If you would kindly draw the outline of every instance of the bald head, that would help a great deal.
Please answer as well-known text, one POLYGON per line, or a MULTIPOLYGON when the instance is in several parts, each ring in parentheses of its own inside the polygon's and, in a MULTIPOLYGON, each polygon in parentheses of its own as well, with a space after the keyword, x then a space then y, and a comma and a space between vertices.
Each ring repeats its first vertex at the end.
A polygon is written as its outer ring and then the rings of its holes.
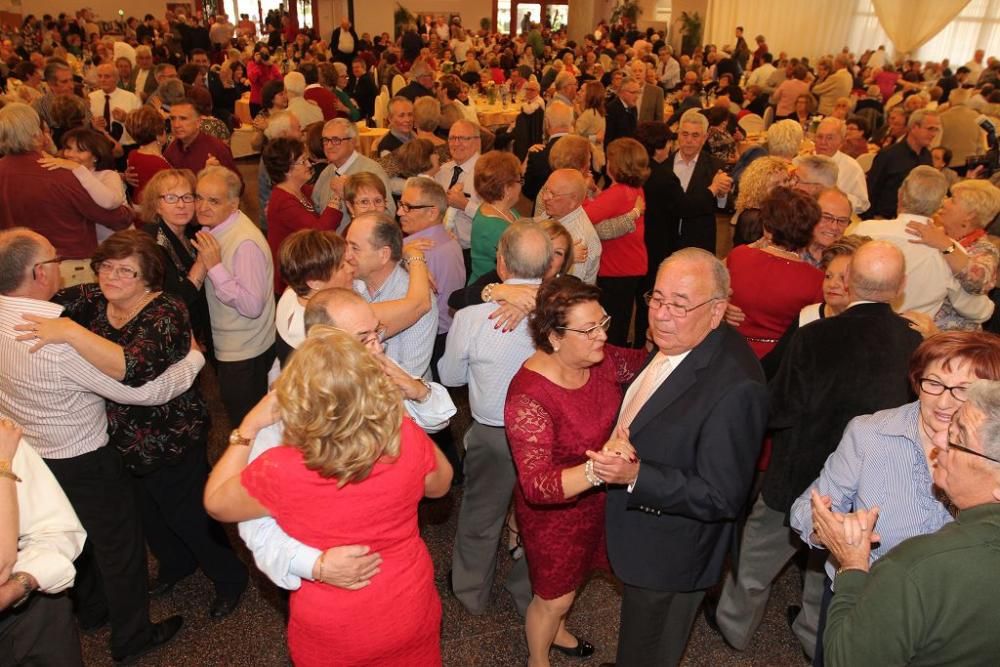
POLYGON ((49 262, 56 257, 55 249, 47 239, 38 233, 23 227, 16 227, 0 232, 0 294, 11 296, 21 296, 48 301, 60 287, 59 270, 58 264, 49 262))
POLYGON ((581 173, 574 169, 559 169, 552 172, 543 189, 541 195, 547 213, 558 219, 573 211, 582 204, 586 193, 586 181, 581 173))
POLYGON ((872 241, 862 245, 854 254, 849 267, 848 286, 851 301, 865 300, 883 303, 890 303, 902 293, 905 282, 905 261, 902 252, 894 245, 886 241, 872 241))
POLYGON ((321 290, 310 298, 305 311, 304 322, 306 333, 315 325, 329 325, 345 329, 344 321, 355 319, 351 316, 358 311, 371 310, 371 306, 352 290, 337 287, 321 290))

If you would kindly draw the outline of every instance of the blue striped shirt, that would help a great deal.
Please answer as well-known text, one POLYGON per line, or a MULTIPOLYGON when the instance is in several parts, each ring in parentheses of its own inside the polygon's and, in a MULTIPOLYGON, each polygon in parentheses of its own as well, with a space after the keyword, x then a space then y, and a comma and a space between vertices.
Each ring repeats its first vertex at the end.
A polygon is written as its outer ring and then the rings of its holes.
MULTIPOLYGON (((946 508, 934 495, 932 478, 919 436, 919 401, 898 407, 855 418, 849 423, 837 448, 828 458, 818 478, 793 504, 790 515, 790 524, 811 547, 821 548, 813 533, 810 492, 815 488, 820 494, 831 497, 833 512, 846 513, 877 506, 881 510, 875 528, 882 542, 870 552, 872 563, 901 542, 913 536, 932 533, 953 520, 946 508)), ((832 556, 827 560, 826 571, 832 580, 839 565, 832 556)))

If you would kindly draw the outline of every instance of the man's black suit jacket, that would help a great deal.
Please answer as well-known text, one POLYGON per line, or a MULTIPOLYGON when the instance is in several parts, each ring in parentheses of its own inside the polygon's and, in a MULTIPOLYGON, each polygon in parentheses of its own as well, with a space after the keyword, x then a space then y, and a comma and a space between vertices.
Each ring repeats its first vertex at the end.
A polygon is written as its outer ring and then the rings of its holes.
POLYGON ((762 493, 768 508, 787 513, 795 500, 818 476, 827 458, 836 448, 849 421, 855 417, 902 405, 914 399, 907 378, 910 358, 923 339, 906 320, 895 313, 887 303, 860 303, 837 315, 808 324, 793 335, 770 387, 769 429, 773 430, 771 459, 763 482, 762 493))
POLYGON ((676 194, 676 177, 672 171, 672 165, 667 162, 658 163, 650 160, 650 174, 643 186, 645 199, 644 234, 648 262, 647 275, 654 276, 659 265, 671 252, 669 228, 669 221, 675 202, 671 196, 676 194))
POLYGON ((360 77, 356 79, 352 77, 349 83, 348 89, 348 93, 357 103, 363 118, 369 118, 373 117, 374 111, 374 103, 378 93, 372 74, 367 72, 360 77))
POLYGON ((715 197, 708 189, 716 173, 722 166, 722 162, 704 151, 700 153, 686 192, 682 187, 680 181, 673 173, 677 151, 674 151, 665 162, 672 178, 668 197, 674 204, 666 221, 668 244, 671 252, 686 247, 696 247, 704 249, 713 254, 716 252, 716 219, 717 201, 715 197))
POLYGON ((620 98, 616 98, 607 104, 605 137, 604 142, 605 147, 613 140, 624 137, 634 137, 636 130, 638 113, 637 109, 628 110, 620 98))
POLYGON ((348 30, 353 40, 354 47, 351 53, 346 54, 339 51, 338 47, 342 28, 338 26, 331 34, 331 38, 329 46, 332 52, 334 62, 341 62, 347 65, 349 71, 351 62, 358 53, 359 42, 359 38, 353 26, 348 30))
POLYGON ((566 135, 561 135, 549 139, 542 150, 528 154, 524 177, 524 183, 522 187, 522 192, 529 200, 534 201, 550 175, 552 170, 549 164, 549 156, 552 148, 558 139, 566 135))
POLYGON ((767 414, 767 389, 760 365, 743 337, 723 322, 686 356, 645 403, 632 422, 628 436, 641 460, 639 476, 631 493, 621 485, 608 490, 606 526, 608 552, 615 573, 625 584, 665 592, 690 592, 709 588, 720 580, 724 558, 734 543, 737 519, 743 514, 763 437, 767 414))

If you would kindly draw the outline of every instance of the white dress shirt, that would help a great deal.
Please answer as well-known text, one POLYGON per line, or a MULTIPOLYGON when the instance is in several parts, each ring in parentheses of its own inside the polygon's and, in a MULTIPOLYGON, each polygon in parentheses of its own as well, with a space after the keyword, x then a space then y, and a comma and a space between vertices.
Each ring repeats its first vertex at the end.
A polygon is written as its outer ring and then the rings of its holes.
POLYGON ((838 172, 837 187, 845 193, 850 201, 854 213, 859 215, 868 210, 870 206, 866 177, 864 171, 856 159, 838 150, 831 158, 838 165, 838 172))
MULTIPOLYGON (((110 107, 113 113, 115 109, 121 109, 127 113, 140 108, 142 104, 137 94, 117 87, 110 95, 110 107)), ((90 110, 93 118, 104 118, 105 93, 102 89, 92 91, 89 95, 90 110)), ((119 142, 123 145, 134 145, 135 141, 124 129, 119 142)), ((118 123, 124 126, 124 123, 113 119, 113 123, 118 123)))
POLYGON ((746 85, 746 89, 755 85, 761 88, 762 91, 771 92, 768 86, 768 82, 771 76, 775 71, 776 68, 770 63, 764 63, 756 68, 749 74, 746 85))
MULTIPOLYGON (((905 257, 906 275, 905 293, 901 304, 893 303, 894 309, 898 312, 913 310, 925 313, 933 318, 947 298, 959 314, 973 322, 983 322, 992 315, 994 304, 986 295, 971 295, 964 291, 940 251, 925 245, 912 242, 915 237, 905 230, 908 222, 932 223, 929 217, 911 214, 901 214, 896 220, 869 220, 861 222, 853 233, 857 235, 866 235, 878 240, 888 241, 900 249, 905 257)), ((955 252, 965 252, 957 243, 955 252)))
POLYGON ((590 284, 595 284, 599 267, 602 250, 601 242, 588 215, 580 206, 562 218, 558 220, 569 232, 574 242, 581 241, 586 246, 588 253, 587 259, 583 262, 574 262, 570 270, 571 274, 590 284))
POLYGON ((40 592, 50 594, 58 593, 73 585, 76 573, 73 562, 81 553, 86 537, 86 533, 61 487, 45 463, 29 444, 22 439, 12 461, 12 471, 23 481, 15 483, 19 520, 17 556, 13 571, 29 573, 38 583, 40 592))
MULTIPOLYGON (((472 219, 482 202, 474 187, 474 176, 475 166, 481 154, 477 153, 460 165, 462 171, 457 182, 462 184, 464 192, 469 195, 466 206, 462 210, 450 206, 445 217, 445 226, 456 238, 463 249, 471 249, 471 235, 472 219)), ((447 191, 453 175, 456 164, 453 159, 443 165, 434 178, 447 191)))

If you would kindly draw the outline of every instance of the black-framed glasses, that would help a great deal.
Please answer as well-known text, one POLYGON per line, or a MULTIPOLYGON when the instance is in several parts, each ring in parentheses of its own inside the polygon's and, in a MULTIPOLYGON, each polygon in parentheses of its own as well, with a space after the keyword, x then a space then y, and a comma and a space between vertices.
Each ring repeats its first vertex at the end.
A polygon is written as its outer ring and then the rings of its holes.
POLYGON ((139 276, 139 272, 131 267, 119 266, 115 266, 105 261, 97 265, 96 269, 99 275, 121 279, 121 278, 133 280, 139 276))
POLYGON ((570 331, 585 335, 589 340, 593 341, 597 340, 600 332, 607 333, 610 327, 611 317, 610 315, 605 315, 605 317, 595 325, 586 329, 581 329, 566 327, 555 327, 558 329, 565 331, 570 331))
POLYGON ((398 206, 399 211, 404 212, 412 210, 421 210, 423 209, 434 208, 435 206, 431 204, 409 204, 405 202, 401 201, 398 206))
POLYGON ((168 193, 160 196, 159 198, 168 204, 173 205, 182 202, 186 204, 193 203, 196 199, 195 195, 190 193, 182 195, 177 195, 172 193, 168 193))
POLYGON ((671 316, 678 318, 684 318, 693 311, 715 301, 722 299, 722 297, 713 297, 701 303, 691 306, 667 301, 650 291, 642 295, 644 301, 651 309, 658 310, 662 307, 666 307, 671 316))
POLYGON ((32 279, 37 281, 36 271, 38 267, 43 265, 62 262, 65 258, 57 255, 57 256, 51 259, 35 263, 32 267, 32 279))
POLYGON ((346 141, 350 141, 350 137, 325 137, 325 136, 321 138, 322 145, 328 145, 336 147, 346 141))
POLYGON ((1000 459, 994 458, 961 445, 956 444, 949 441, 948 444, 948 448, 964 452, 995 463, 1000 463, 1000 459))
POLYGON ((920 378, 919 382, 919 386, 922 391, 930 395, 937 396, 942 394, 946 391, 949 391, 954 399, 961 402, 966 402, 968 386, 949 386, 945 385, 939 381, 929 378, 920 378))
POLYGON ((837 217, 825 212, 821 214, 821 221, 825 222, 832 223, 845 227, 849 225, 851 221, 849 217, 837 217))

